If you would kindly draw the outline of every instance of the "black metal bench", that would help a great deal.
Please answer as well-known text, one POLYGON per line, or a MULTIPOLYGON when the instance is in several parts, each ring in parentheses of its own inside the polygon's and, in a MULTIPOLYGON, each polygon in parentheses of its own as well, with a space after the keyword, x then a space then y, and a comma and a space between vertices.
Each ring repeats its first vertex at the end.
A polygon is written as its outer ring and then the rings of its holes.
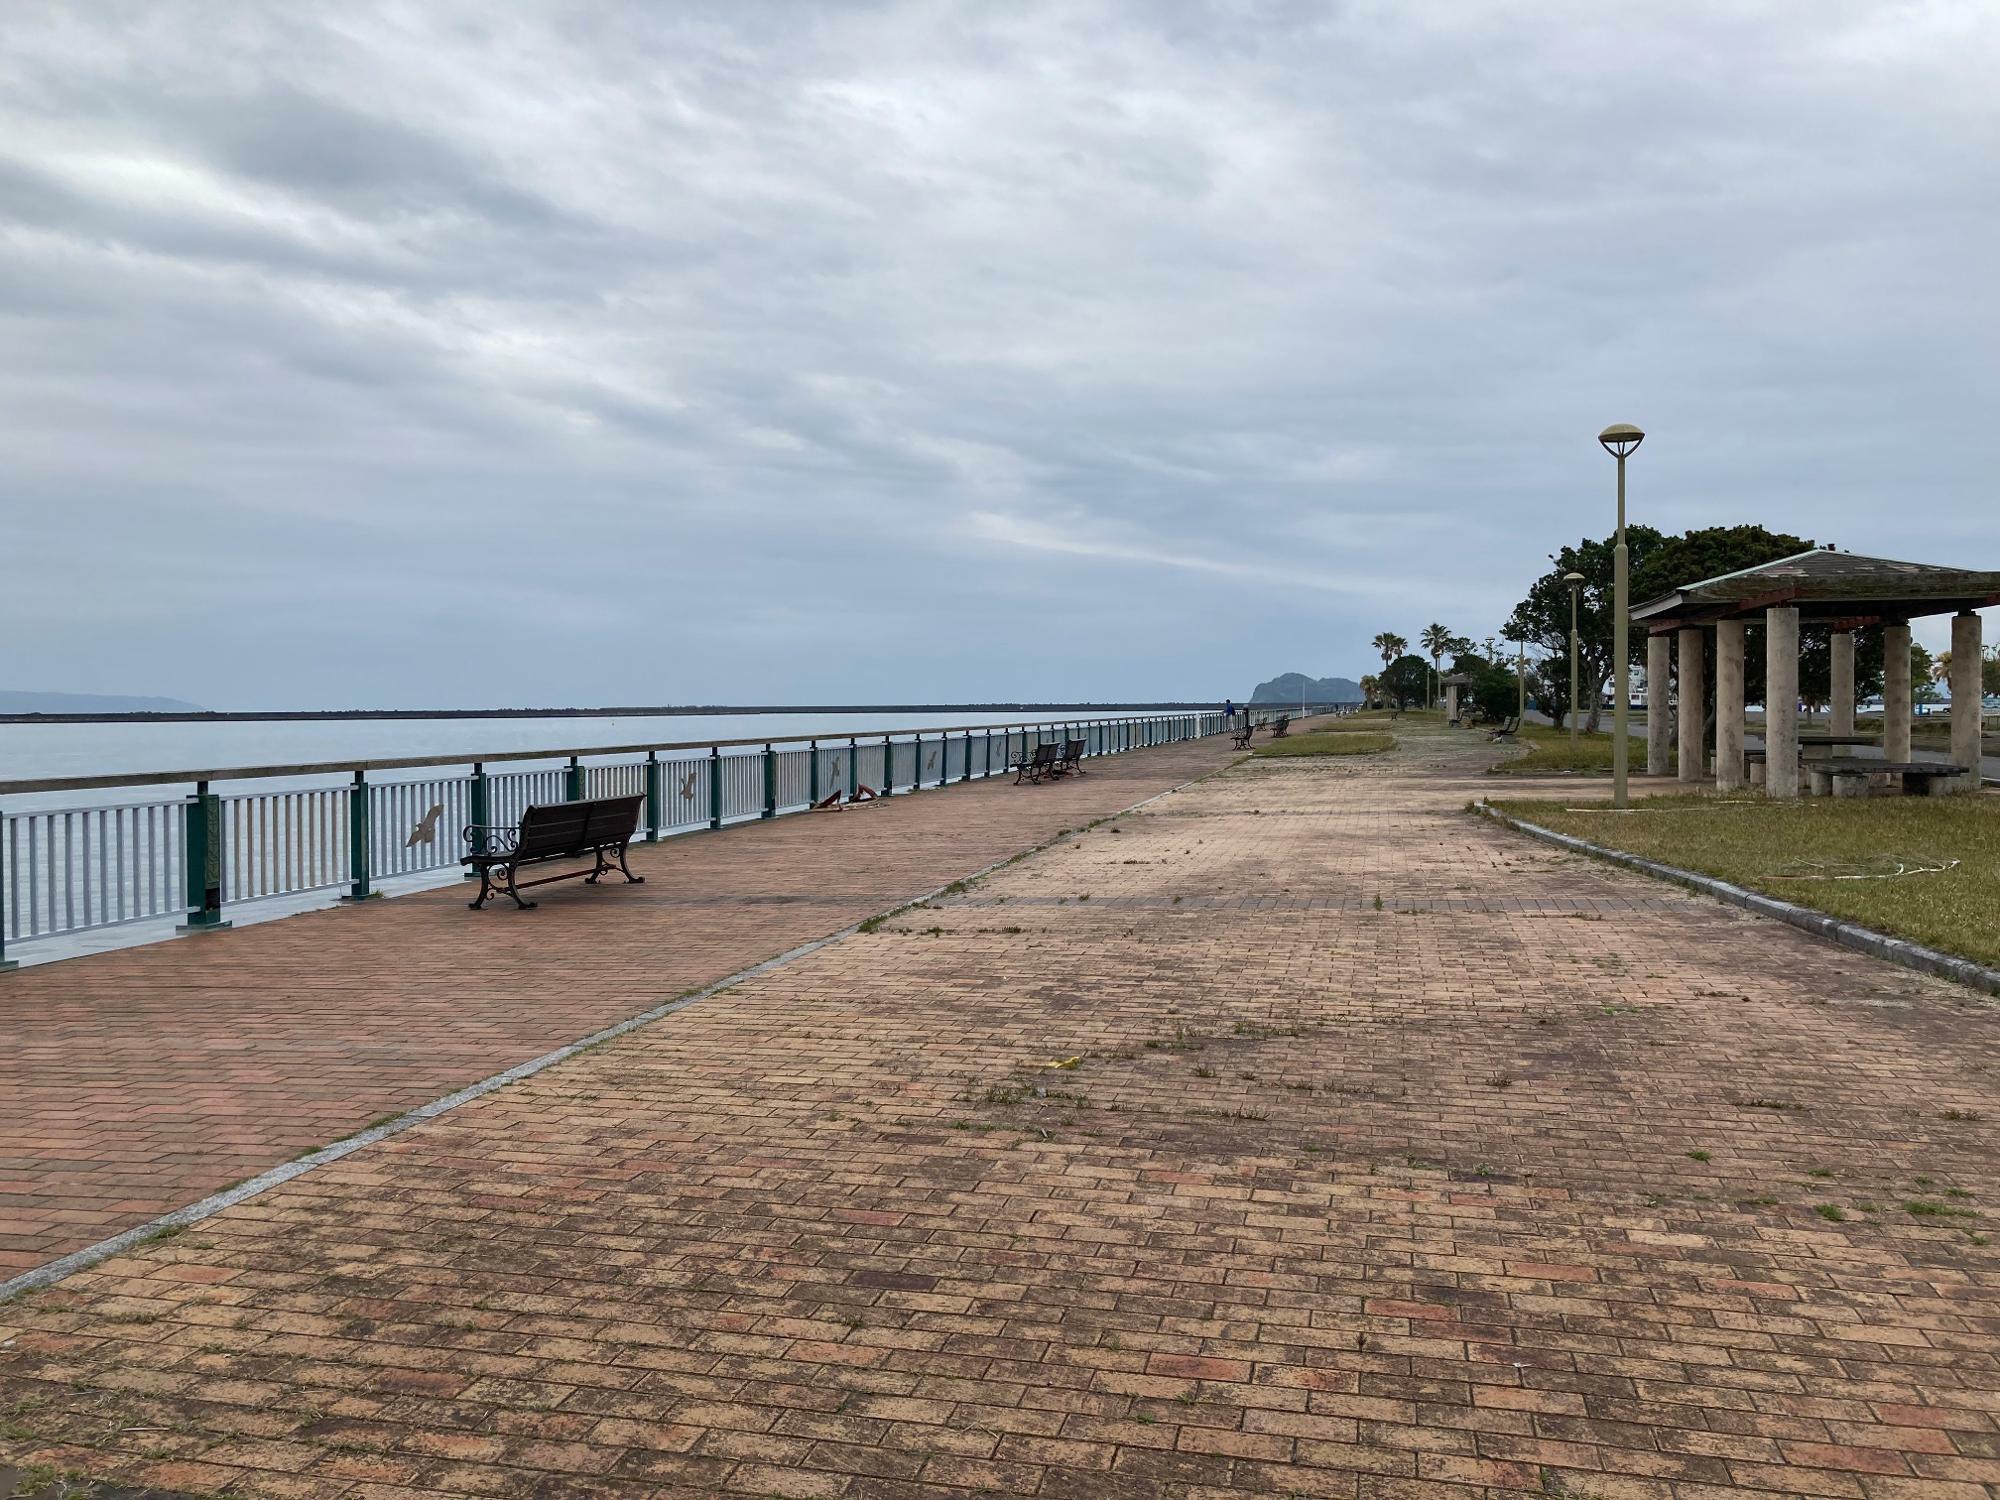
POLYGON ((1062 743, 1060 752, 1051 773, 1057 776, 1072 774, 1085 775, 1080 763, 1087 744, 1084 739, 1069 739, 1062 743))
POLYGON ((1858 757, 1831 757, 1805 760, 1802 768, 1809 778, 1810 789, 1814 795, 1857 795, 1865 792, 1867 776, 1888 775, 1898 778, 1904 795, 1935 795, 1948 789, 1941 784, 1966 776, 1966 767, 1939 762, 1894 762, 1858 757))
POLYGON ((642 794, 527 807, 517 828, 493 825, 469 825, 465 830, 468 851, 461 861, 481 876, 481 890, 469 908, 479 910, 490 896, 503 889, 523 911, 538 904, 521 899, 520 890, 577 877, 594 884, 615 866, 631 884, 644 882, 630 870, 625 858, 646 800, 642 794), (594 857, 593 867, 527 881, 518 880, 522 867, 586 856, 594 857))
POLYGON ((1290 715, 1281 715, 1273 721, 1271 726, 1272 738, 1278 738, 1285 737, 1288 733, 1291 720, 1290 715))
POLYGON ((1232 745, 1236 750, 1248 749, 1254 732, 1254 727, 1246 717, 1245 721, 1233 731, 1232 745))
POLYGON ((1016 771, 1016 785, 1026 782, 1037 783, 1045 777, 1055 774, 1062 747, 1054 741, 1038 743, 1010 768, 1016 771))
POLYGON ((1511 739, 1518 733, 1521 721, 1518 716, 1510 716, 1488 734, 1488 739, 1494 741, 1511 739))

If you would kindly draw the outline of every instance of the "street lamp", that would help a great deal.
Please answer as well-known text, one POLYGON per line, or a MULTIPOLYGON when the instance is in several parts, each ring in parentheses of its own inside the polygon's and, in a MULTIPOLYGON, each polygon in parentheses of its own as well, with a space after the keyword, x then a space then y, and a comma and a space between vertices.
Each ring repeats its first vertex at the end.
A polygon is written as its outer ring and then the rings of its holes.
POLYGON ((1621 809, 1627 807, 1627 734, 1629 707, 1628 590, 1628 553, 1625 535, 1625 460, 1643 442, 1644 432, 1632 424, 1614 424, 1601 431, 1598 442, 1617 459, 1617 522, 1614 555, 1614 655, 1615 683, 1613 763, 1613 807, 1621 809))
POLYGON ((1563 580, 1569 589, 1571 600, 1570 667, 1570 737, 1573 763, 1577 753, 1579 708, 1578 695, 1579 652, 1578 647, 1578 603, 1580 591, 1586 580, 1581 573, 1572 571, 1566 574, 1563 580))

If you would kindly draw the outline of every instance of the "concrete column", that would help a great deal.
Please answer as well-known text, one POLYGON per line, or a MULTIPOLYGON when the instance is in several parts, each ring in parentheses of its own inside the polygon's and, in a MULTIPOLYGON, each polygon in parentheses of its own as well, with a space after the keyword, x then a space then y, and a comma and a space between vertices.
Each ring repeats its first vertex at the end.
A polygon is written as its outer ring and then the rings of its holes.
POLYGON ((1791 799, 1799 794, 1799 734, 1797 705, 1798 675, 1799 612, 1796 606, 1774 606, 1766 610, 1765 745, 1766 796, 1791 799))
POLYGON ((1454 683, 1446 687, 1446 714, 1448 723, 1455 722, 1458 717, 1458 688, 1454 683))
POLYGON ((1716 786, 1721 791, 1740 790, 1744 785, 1744 722, 1745 624, 1739 620, 1725 620, 1716 625, 1717 655, 1716 786))
POLYGON ((1852 631, 1835 630, 1830 637, 1830 710, 1829 731, 1835 734, 1851 735, 1854 731, 1855 689, 1855 647, 1852 631))
POLYGON ((1969 775, 1952 783, 1953 791, 1979 791, 1981 784, 1982 624, 1979 614, 1967 611, 1955 615, 1952 622, 1950 682, 1951 691, 1950 732, 1951 755, 1954 763, 1968 767, 1969 775))
POLYGON ((1668 771, 1672 721, 1669 709, 1671 671, 1671 638, 1663 633, 1653 633, 1648 638, 1646 678, 1647 684, 1647 775, 1664 776, 1668 771))
POLYGON ((1911 632, 1907 623, 1885 624, 1883 631, 1885 672, 1884 689, 1884 728, 1881 740, 1885 761, 1908 764, 1911 754, 1911 719, 1912 699, 1910 671, 1911 632))
POLYGON ((1703 735, 1705 690, 1705 631, 1701 628, 1682 628, 1678 633, 1677 651, 1679 678, 1678 780, 1693 786, 1704 779, 1703 735))

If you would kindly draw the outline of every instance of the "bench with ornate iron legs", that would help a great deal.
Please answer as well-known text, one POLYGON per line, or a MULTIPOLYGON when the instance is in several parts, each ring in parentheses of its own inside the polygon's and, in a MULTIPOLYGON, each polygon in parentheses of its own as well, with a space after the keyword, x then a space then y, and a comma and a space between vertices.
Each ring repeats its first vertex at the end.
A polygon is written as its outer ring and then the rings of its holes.
POLYGON ((1248 749, 1254 732, 1254 727, 1246 718, 1245 722, 1233 732, 1233 747, 1239 750, 1248 749))
POLYGON ((527 807, 517 829, 499 825, 470 825, 464 830, 468 851, 461 861, 480 875, 481 890, 469 907, 477 911, 495 892, 504 891, 521 910, 531 909, 538 903, 522 900, 521 889, 579 877, 592 885, 615 867, 631 883, 643 883, 643 878, 632 874, 626 861, 628 845, 634 836, 645 801, 642 794, 527 807), (518 879, 523 866, 593 856, 594 866, 528 881, 518 879))
POLYGON ((1285 737, 1288 733, 1291 720, 1291 715, 1280 715, 1271 723, 1271 732, 1273 738, 1285 737))
POLYGON ((1064 741, 1050 773, 1058 777, 1070 774, 1085 775, 1080 763, 1086 746, 1085 740, 1079 738, 1064 741))
POLYGON ((1062 747, 1054 742, 1042 742, 1026 749, 1018 762, 1009 768, 1016 772, 1016 785, 1026 782, 1037 783, 1047 776, 1054 776, 1062 747))

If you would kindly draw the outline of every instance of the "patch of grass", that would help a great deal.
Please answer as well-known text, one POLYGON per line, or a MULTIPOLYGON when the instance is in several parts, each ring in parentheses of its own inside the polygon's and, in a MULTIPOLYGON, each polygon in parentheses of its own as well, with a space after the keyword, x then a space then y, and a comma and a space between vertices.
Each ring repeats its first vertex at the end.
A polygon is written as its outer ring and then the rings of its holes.
POLYGON ((1502 811, 1538 825, 1705 874, 1988 965, 2000 965, 2000 927, 1991 917, 2000 906, 2000 797, 1968 795, 1942 798, 1880 797, 1770 801, 1760 797, 1673 796, 1642 799, 1630 813, 1614 814, 1604 802, 1560 804, 1518 802, 1496 803, 1502 811), (1899 864, 1923 873, 1894 873, 1899 864))
POLYGON ((1836 1205, 1825 1203, 1814 1205, 1813 1212, 1826 1221, 1837 1223, 1845 1221, 1845 1213, 1836 1205))
MULTIPOLYGON (((1579 733, 1573 750, 1568 730, 1528 722, 1515 735, 1515 742, 1527 748, 1527 754, 1514 756, 1491 768, 1495 774, 1530 774, 1564 772, 1609 774, 1612 767, 1612 736, 1609 732, 1579 733)), ((1643 768, 1643 743, 1634 740, 1640 747, 1639 765, 1643 768)))
POLYGON ((1364 733, 1348 731, 1316 731, 1285 738, 1257 747, 1253 753, 1256 758, 1275 758, 1333 756, 1382 753, 1394 748, 1396 741, 1392 735, 1381 733, 1364 733))

